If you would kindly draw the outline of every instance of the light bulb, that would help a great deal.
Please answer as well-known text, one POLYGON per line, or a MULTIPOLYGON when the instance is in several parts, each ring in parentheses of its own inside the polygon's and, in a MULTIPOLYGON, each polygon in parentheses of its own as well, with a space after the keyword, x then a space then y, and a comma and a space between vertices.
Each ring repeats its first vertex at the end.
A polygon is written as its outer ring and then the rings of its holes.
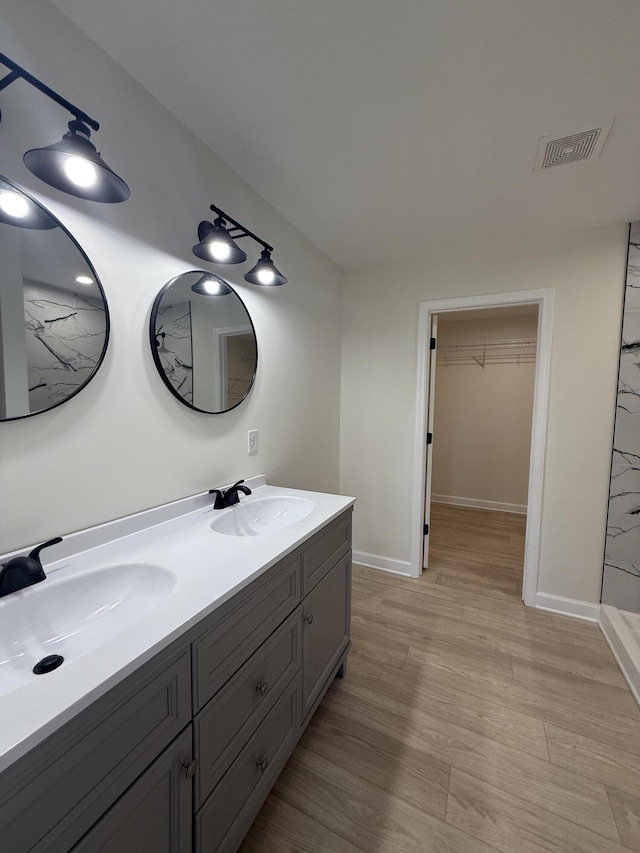
POLYGON ((223 261, 227 259, 231 252, 231 248, 226 242, 219 240, 213 240, 210 244, 210 252, 213 258, 218 261, 223 261))
POLYGON ((207 294, 212 295, 216 295, 220 293, 220 283, 212 279, 208 279, 203 282, 203 287, 207 294))
POLYGON ((272 269, 267 268, 263 268, 257 271, 257 277, 261 284, 266 285, 272 284, 275 278, 275 275, 272 269))
POLYGON ((92 278, 86 275, 79 275, 74 279, 77 283, 85 285, 89 285, 94 283, 92 278))
POLYGON ((9 191, 0 192, 0 208, 7 215, 17 219, 25 218, 29 212, 29 205, 26 199, 20 193, 9 191))
POLYGON ((77 186, 84 188, 88 188, 96 184, 97 178, 97 171, 94 165, 88 161, 80 157, 74 156, 69 156, 64 163, 64 170, 67 177, 77 186))

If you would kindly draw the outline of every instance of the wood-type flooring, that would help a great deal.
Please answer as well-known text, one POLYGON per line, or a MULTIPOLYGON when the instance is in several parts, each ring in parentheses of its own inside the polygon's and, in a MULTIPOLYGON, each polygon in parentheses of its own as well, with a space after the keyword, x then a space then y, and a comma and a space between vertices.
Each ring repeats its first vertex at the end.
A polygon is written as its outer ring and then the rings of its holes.
POLYGON ((346 679, 334 681, 242 844, 241 853, 505 853, 640 853, 640 712, 596 624, 523 607, 521 599, 525 517, 449 506, 433 506, 430 569, 417 581, 354 565, 352 627, 353 642, 346 679))

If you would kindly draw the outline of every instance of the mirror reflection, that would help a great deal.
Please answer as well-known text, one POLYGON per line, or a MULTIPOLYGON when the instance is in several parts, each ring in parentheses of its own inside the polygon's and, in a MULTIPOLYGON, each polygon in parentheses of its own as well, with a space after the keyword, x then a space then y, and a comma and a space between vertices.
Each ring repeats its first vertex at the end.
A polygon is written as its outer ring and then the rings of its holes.
POLYGON ((246 397, 254 381, 257 363, 257 344, 254 327, 244 303, 228 283, 211 273, 195 270, 177 276, 164 287, 156 299, 151 313, 150 340, 154 361, 162 379, 174 395, 190 408, 209 413, 220 413, 234 408, 246 397))
POLYGON ((27 193, 8 179, 0 177, 0 420, 11 420, 36 414, 63 403, 83 388, 93 376, 102 362, 107 345, 109 328, 108 311, 103 291, 92 265, 73 237, 55 217, 27 193))

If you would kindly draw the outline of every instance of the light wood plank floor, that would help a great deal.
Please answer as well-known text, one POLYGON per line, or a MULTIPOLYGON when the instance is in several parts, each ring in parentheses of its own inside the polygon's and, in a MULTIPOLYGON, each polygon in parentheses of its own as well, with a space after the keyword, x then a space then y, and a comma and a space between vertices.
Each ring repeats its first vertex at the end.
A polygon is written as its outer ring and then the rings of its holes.
POLYGON ((521 602, 524 517, 440 506, 433 508, 431 569, 418 581, 354 566, 353 643, 346 679, 334 681, 242 845, 242 853, 538 853, 640 853, 640 713, 596 625, 525 608, 521 602))

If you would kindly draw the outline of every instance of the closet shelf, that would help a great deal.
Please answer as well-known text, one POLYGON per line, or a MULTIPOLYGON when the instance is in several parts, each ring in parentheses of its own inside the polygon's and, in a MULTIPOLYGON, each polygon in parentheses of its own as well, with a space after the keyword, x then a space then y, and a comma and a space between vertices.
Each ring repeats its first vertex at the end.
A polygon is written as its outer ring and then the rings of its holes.
POLYGON ((437 364, 443 366, 476 364, 484 368, 486 364, 529 363, 535 362, 536 356, 536 338, 523 338, 497 341, 486 341, 446 346, 441 344, 437 349, 437 364))

